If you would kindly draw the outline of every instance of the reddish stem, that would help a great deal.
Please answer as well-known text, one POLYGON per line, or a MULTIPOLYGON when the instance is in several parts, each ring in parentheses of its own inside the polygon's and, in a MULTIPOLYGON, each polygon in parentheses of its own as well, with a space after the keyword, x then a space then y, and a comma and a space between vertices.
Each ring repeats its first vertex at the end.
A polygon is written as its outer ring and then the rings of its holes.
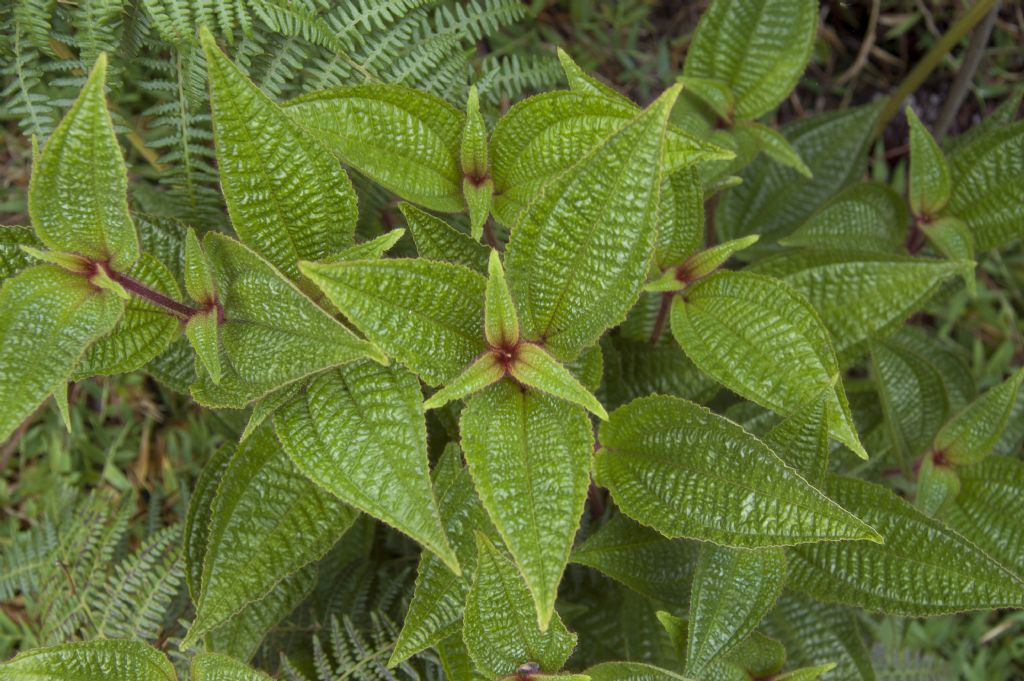
POLYGON ((186 321, 196 314, 203 311, 181 303, 149 287, 143 283, 125 274, 111 270, 105 264, 97 263, 97 268, 102 268, 108 277, 119 284, 129 293, 147 301, 186 321))
POLYGON ((652 345, 657 344, 662 334, 670 309, 673 296, 672 292, 663 292, 661 302, 653 327, 650 341, 652 345))

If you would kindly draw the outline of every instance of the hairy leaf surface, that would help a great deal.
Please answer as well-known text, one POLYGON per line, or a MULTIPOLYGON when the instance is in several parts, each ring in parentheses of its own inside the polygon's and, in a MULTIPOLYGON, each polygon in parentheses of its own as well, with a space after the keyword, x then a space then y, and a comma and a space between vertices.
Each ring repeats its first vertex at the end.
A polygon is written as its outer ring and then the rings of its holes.
POLYGON ((8 662, 0 665, 0 679, 15 681, 94 681, 101 678, 110 681, 177 681, 177 676, 169 659, 154 647, 140 641, 119 639, 99 639, 85 642, 66 643, 46 648, 37 648, 23 652, 8 662))
POLYGON ((451 226, 443 220, 423 211, 408 203, 398 205, 407 222, 419 256, 427 259, 447 262, 469 268, 482 274, 487 273, 489 251, 487 247, 451 226))
POLYGON ((270 681, 271 677, 264 672, 256 670, 241 662, 226 655, 215 653, 201 653, 191 660, 191 681, 270 681))
POLYGON ((1020 521, 1024 503, 1024 463, 1012 458, 991 456, 979 464, 957 468, 962 490, 943 517, 951 526, 1019 576, 1024 577, 1024 525, 1020 521))
POLYGON ((1020 386, 1024 381, 1024 368, 1020 368, 1004 381, 985 392, 946 423, 935 437, 934 449, 956 464, 971 464, 979 462, 991 452, 998 442, 1015 407, 1020 386))
POLYGON ((877 182, 862 182, 851 185, 828 200, 792 233, 779 241, 782 245, 807 247, 823 250, 865 250, 895 253, 902 249, 907 229, 908 215, 904 200, 887 185, 877 182))

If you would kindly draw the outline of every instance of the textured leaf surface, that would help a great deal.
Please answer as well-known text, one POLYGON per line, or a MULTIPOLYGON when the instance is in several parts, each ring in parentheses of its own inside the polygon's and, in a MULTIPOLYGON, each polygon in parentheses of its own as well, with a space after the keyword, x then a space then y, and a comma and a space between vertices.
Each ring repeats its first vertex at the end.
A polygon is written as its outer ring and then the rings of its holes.
POLYGON ((544 671, 553 672, 559 670, 575 647, 576 636, 568 632, 558 615, 542 631, 532 615, 530 594, 514 565, 498 551, 486 537, 477 533, 478 550, 476 574, 466 602, 463 633, 468 650, 477 667, 495 676, 513 674, 520 665, 535 661, 544 671))
POLYGON ((419 256, 426 259, 442 261, 463 266, 483 274, 487 272, 489 249, 466 234, 454 228, 441 219, 422 211, 408 203, 401 203, 399 207, 407 222, 419 256))
POLYGON ((196 616, 182 645, 183 649, 195 644, 199 638, 237 613, 247 604, 260 600, 285 577, 324 555, 352 523, 356 513, 302 475, 278 444, 271 429, 263 427, 240 446, 223 474, 211 509, 196 616))
POLYGON ((509 381, 501 381, 473 397, 462 412, 460 428, 465 456, 480 498, 522 573, 536 606, 538 622, 545 630, 552 616, 557 590, 583 509, 589 482, 589 462, 593 439, 590 422, 581 408, 532 390, 525 390, 509 381))
POLYGON ((186 566, 186 581, 192 602, 198 602, 201 590, 203 563, 209 535, 210 519, 217 491, 224 474, 235 455, 237 448, 234 443, 227 443, 214 450, 196 481, 190 497, 183 534, 183 550, 186 566))
POLYGON ((186 234, 184 246, 184 266, 183 277, 186 291, 191 299, 196 302, 208 304, 216 300, 216 289, 212 267, 206 257, 199 240, 194 230, 189 229, 186 234))
POLYGON ((400 367, 382 367, 366 360, 325 372, 312 379, 307 388, 276 412, 274 421, 278 434, 288 454, 302 472, 321 487, 351 505, 381 519, 412 537, 437 554, 454 570, 458 570, 458 563, 445 537, 430 480, 421 391, 415 376, 400 367))
POLYGON ((785 166, 792 168, 805 178, 812 178, 812 173, 786 138, 777 130, 766 125, 753 121, 743 122, 742 128, 743 132, 755 138, 760 148, 768 157, 785 166))
POLYGON ((958 413, 944 425, 935 438, 934 449, 943 453, 946 458, 957 464, 970 464, 979 462, 992 451, 998 442, 1014 409, 1020 387, 1024 379, 1024 368, 1020 368, 1004 381, 987 391, 958 413))
POLYGON ((670 537, 689 537, 737 547, 755 548, 828 540, 877 539, 876 532, 815 489, 780 460, 767 446, 732 422, 690 402, 677 398, 653 396, 635 401, 613 412, 599 433, 601 448, 596 455, 595 474, 602 485, 608 487, 622 512, 670 537))
POLYGON ((868 337, 887 335, 929 300, 944 280, 959 273, 962 267, 957 263, 924 258, 845 251, 809 251, 782 255, 757 264, 753 271, 780 279, 807 298, 817 311, 833 339, 840 366, 848 366, 864 352, 868 337))
POLYGON ((673 672, 657 667, 645 664, 633 662, 606 662, 590 668, 585 673, 593 681, 686 681, 683 677, 673 672))
POLYGON ((428 410, 440 408, 449 402, 465 398, 502 379, 505 375, 505 368, 493 353, 488 352, 475 361, 459 375, 450 381, 442 388, 433 393, 424 404, 424 409, 428 410))
POLYGON ((1024 525, 1019 521, 1024 507, 1024 463, 1014 459, 992 456, 977 465, 958 468, 962 491, 942 518, 951 526, 1020 576, 1024 576, 1024 525))
POLYGON ((94 288, 87 279, 52 265, 33 266, 5 282, 0 292, 0 440, 6 440, 13 430, 61 383, 67 380, 90 344, 114 328, 122 314, 125 303, 113 293, 94 288))
POLYGON ((841 603, 902 616, 928 616, 974 609, 1024 606, 1024 584, 969 541, 937 520, 928 517, 885 488, 865 481, 835 477, 827 481, 824 489, 829 496, 876 528, 885 539, 885 545, 866 542, 825 543, 793 548, 789 554, 789 585, 819 600, 841 603))
POLYGON ((826 408, 829 402, 831 391, 823 391, 820 395, 801 407, 781 421, 765 434, 764 441, 782 460, 795 469, 807 480, 816 485, 824 476, 828 469, 830 453, 828 412, 826 408))
POLYGON ((435 95, 397 85, 375 84, 339 87, 308 94, 285 104, 285 111, 301 125, 313 131, 347 164, 407 200, 433 210, 452 212, 463 210, 462 175, 459 158, 465 115, 435 95))
POLYGON ((817 24, 817 2, 809 0, 715 0, 701 18, 684 65, 684 76, 717 79, 729 85, 735 97, 735 116, 741 119, 754 119, 771 110, 788 95, 805 69, 810 56, 817 24))
POLYGON ((680 89, 672 88, 624 128, 598 146, 574 168, 550 183, 521 217, 505 255, 510 287, 518 307, 523 334, 529 340, 544 340, 553 353, 561 359, 571 359, 596 342, 605 329, 621 321, 635 302, 653 250, 657 230, 653 220, 656 214, 660 179, 658 164, 667 117, 680 89))
POLYGON ((431 385, 446 383, 463 371, 468 364, 485 350, 483 319, 486 280, 475 272, 456 265, 421 259, 389 259, 373 261, 353 261, 328 264, 304 263, 303 270, 327 295, 349 320, 387 353, 410 368, 431 385))
POLYGON ((572 551, 571 562, 593 568, 651 599, 669 606, 681 607, 689 603, 691 583, 698 550, 696 543, 681 539, 669 539, 654 530, 638 524, 623 514, 616 514, 594 534, 572 551))
POLYGON ((393 665, 461 631, 465 602, 476 567, 475 531, 484 532, 490 539, 497 540, 498 536, 475 492, 468 470, 461 464, 461 451, 455 443, 449 443, 435 469, 434 486, 443 523, 463 571, 461 576, 455 574, 433 553, 425 552, 421 555, 414 593, 389 665, 393 665))
POLYGON ((611 406, 618 406, 634 399, 652 394, 672 395, 703 403, 718 391, 718 383, 699 370, 671 337, 653 347, 647 340, 631 340, 620 336, 613 339, 613 351, 609 352, 606 364, 605 403, 611 406))
POLYGON ((695 167, 678 171, 663 179, 660 191, 658 217, 659 226, 655 254, 655 263, 661 269, 680 264, 700 248, 704 240, 704 195, 699 173, 695 167))
POLYGON ((261 671, 256 670, 241 662, 225 655, 214 653, 202 653, 193 658, 191 665, 191 681, 270 681, 271 677, 261 671))
POLYGON ((686 665, 687 674, 699 678, 714 661, 725 655, 751 633, 778 598, 785 580, 786 557, 782 548, 751 550, 736 549, 705 544, 701 548, 694 579, 689 614, 686 665))
POLYGON ((4 225, 0 229, 0 281, 8 278, 26 267, 32 262, 32 258, 23 250, 21 246, 39 247, 40 243, 31 228, 27 226, 4 225))
POLYGON ((208 31, 202 31, 202 41, 207 60, 220 184, 226 200, 233 226, 240 239, 291 278, 298 278, 298 260, 318 260, 351 244, 357 216, 356 196, 349 179, 334 157, 250 81, 221 51, 208 31))
POLYGON ((492 250, 489 257, 488 274, 485 297, 485 336, 492 347, 509 347, 518 343, 520 332, 517 314, 507 283, 500 256, 496 250, 492 250))
POLYGON ((110 681, 176 681, 177 677, 173 667, 165 655, 146 643, 132 640, 110 639, 100 639, 86 642, 68 643, 47 648, 39 648, 23 652, 7 663, 0 665, 0 679, 10 681, 94 681, 101 678, 110 681))
POLYGON ((940 148, 912 108, 907 107, 906 115, 909 126, 910 148, 909 204, 914 215, 932 216, 942 210, 948 202, 951 194, 951 183, 949 166, 940 148))
POLYGON ((700 369, 740 395, 781 414, 787 414, 834 386, 827 408, 832 435, 862 457, 866 456, 857 434, 841 382, 837 382, 839 369, 829 335, 816 312, 803 297, 776 279, 746 272, 719 272, 689 288, 685 298, 676 298, 670 312, 672 333, 688 355, 700 369))
POLYGON ((828 200, 791 234, 780 241, 783 245, 800 246, 826 250, 868 250, 890 253, 899 252, 906 236, 908 214, 903 199, 888 186, 877 182, 862 182, 851 185, 828 200))
POLYGON ((576 378, 573 374, 538 345, 526 343, 518 347, 518 353, 510 368, 511 375, 523 384, 553 396, 581 406, 602 419, 607 419, 607 413, 599 401, 576 378))
POLYGON ((36 232, 43 244, 56 251, 76 252, 99 261, 109 261, 114 270, 123 271, 133 264, 139 253, 138 237, 127 206, 127 176, 123 157, 106 107, 104 85, 107 60, 100 54, 89 77, 71 108, 51 135, 33 169, 29 191, 29 212, 36 232))
POLYGON ((219 323, 217 311, 214 309, 195 314, 188 320, 185 331, 186 335, 198 358, 215 384, 220 382, 221 372, 219 341, 219 323))

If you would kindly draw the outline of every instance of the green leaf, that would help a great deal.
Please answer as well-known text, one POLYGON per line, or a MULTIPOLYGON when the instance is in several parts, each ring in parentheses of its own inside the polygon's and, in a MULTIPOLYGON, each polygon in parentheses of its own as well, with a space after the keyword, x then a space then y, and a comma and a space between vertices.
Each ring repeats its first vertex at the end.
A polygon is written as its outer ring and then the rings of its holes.
POLYGON ((927 515, 932 516, 939 516, 942 512, 960 492, 960 480, 953 467, 943 462, 937 462, 935 455, 926 455, 921 462, 918 472, 914 505, 927 515))
MULTIPOLYGON (((89 347, 76 368, 73 377, 77 379, 98 375, 109 375, 131 372, 142 367, 165 350, 178 335, 180 328, 180 320, 163 309, 141 298, 133 296, 124 304, 124 313, 112 330, 89 347)), ((177 300, 180 296, 180 291, 173 276, 163 264, 148 254, 142 254, 127 272, 129 277, 168 297, 177 300)))
POLYGON ((463 399, 502 379, 506 374, 506 369, 496 355, 492 352, 488 352, 473 363, 461 374, 450 381, 442 388, 434 393, 424 404, 424 410, 437 409, 452 401, 463 399))
POLYGON ((829 496, 876 528, 886 540, 884 545, 868 542, 824 543, 793 548, 789 554, 789 585, 819 600, 840 603, 901 616, 927 616, 952 613, 966 610, 1024 606, 1024 584, 969 541, 937 520, 930 518, 885 488, 865 481, 834 477, 825 482, 824 490, 829 496))
POLYGON ((0 227, 0 281, 8 278, 31 264, 31 257, 24 247, 37 247, 41 245, 30 226, 5 225, 0 227))
POLYGON ((827 663, 814 667, 804 668, 790 671, 776 676, 777 681, 815 681, 821 678, 825 674, 835 669, 837 665, 834 663, 827 663))
POLYGON ((719 667, 720 669, 728 665, 741 670, 740 679, 770 677, 774 677, 784 665, 786 652, 781 643, 758 632, 754 632, 736 646, 719 667))
POLYGON ((166 656, 155 648, 141 641, 113 639, 99 639, 85 642, 67 643, 46 648, 38 648, 22 652, 10 661, 0 665, 0 679, 7 681, 94 681, 99 678, 108 681, 176 681, 177 676, 171 663, 166 656))
POLYGON ((541 347, 531 343, 525 343, 516 348, 515 357, 509 367, 509 373, 524 385, 583 407, 600 418, 607 419, 607 413, 598 400, 568 370, 541 347))
POLYGON ((741 126, 742 130, 756 139, 761 149, 768 157, 785 166, 793 169, 806 178, 812 178, 813 174, 787 139, 778 131, 756 121, 744 121, 741 126))
POLYGON ((479 241, 483 234, 485 223, 490 214, 494 189, 494 182, 489 177, 479 181, 472 178, 463 179, 463 190, 469 213, 472 239, 479 241))
POLYGON ((33 169, 28 195, 29 211, 35 231, 42 243, 52 250, 76 252, 98 261, 108 262, 115 271, 124 271, 134 263, 139 253, 138 237, 127 205, 127 179, 124 161, 105 102, 104 84, 107 62, 106 56, 101 53, 76 100, 48 140, 33 169))
POLYGON ((603 96, 611 101, 624 105, 635 106, 632 101, 610 86, 583 71, 561 47, 556 47, 556 52, 571 90, 577 92, 603 96))
POLYGON ((275 413, 282 406, 293 399, 308 384, 306 380, 292 383, 261 398, 253 404, 249 419, 239 438, 240 442, 244 442, 264 421, 275 413))
POLYGON ((200 31, 208 69, 220 184, 226 200, 233 226, 240 239, 292 279, 298 278, 298 260, 318 260, 351 244, 357 217, 356 196, 349 178, 330 153, 300 127, 301 118, 292 119, 258 88, 221 52, 209 30, 200 31))
POLYGON ((68 389, 68 382, 60 382, 53 391, 52 395, 60 413, 62 421, 68 434, 72 431, 72 424, 70 412, 68 389))
POLYGON ((764 437, 764 441, 782 460, 795 469, 807 480, 816 485, 824 476, 828 470, 830 453, 829 434, 830 430, 827 409, 831 396, 831 390, 825 390, 807 404, 803 405, 772 428, 764 437))
POLYGON ((319 286, 350 321, 388 354, 411 369, 431 386, 449 382, 486 349, 482 325, 486 283, 482 276, 464 267, 421 259, 388 259, 325 264, 303 263, 302 271, 319 286))
POLYGON ((952 195, 946 212, 965 221, 972 231, 977 249, 982 252, 1006 246, 1020 239, 1024 233, 1024 130, 1024 120, 998 127, 974 139, 951 156, 952 195))
POLYGON ((19 424, 31 415, 59 384, 67 381, 90 345, 115 327, 124 309, 124 302, 114 294, 94 288, 87 279, 52 265, 38 265, 27 269, 3 283, 0 293, 0 440, 6 440, 19 424))
POLYGON ((190 228, 187 232, 184 247, 184 281, 186 290, 191 299, 196 302, 208 304, 216 301, 217 296, 212 268, 194 231, 190 228))
POLYGON ((323 556, 352 523, 356 513, 303 476, 281 448, 267 426, 252 435, 237 451, 222 475, 210 513, 200 591, 193 623, 181 645, 183 651, 194 645, 206 634, 238 613, 248 604, 262 600, 282 579, 323 556))
POLYGON ((653 347, 648 340, 634 340, 620 336, 612 339, 612 343, 607 352, 605 390, 605 403, 611 406, 618 406, 634 399, 655 393, 676 396, 700 403, 708 401, 720 389, 716 382, 698 369, 675 342, 666 335, 665 340, 653 347))
POLYGON ((606 662, 590 668, 586 670, 585 674, 590 677, 590 681, 688 681, 683 677, 673 672, 646 664, 631 662, 606 662))
POLYGON ((949 404, 950 413, 957 412, 976 397, 976 389, 974 377, 967 363, 966 354, 960 346, 953 342, 942 338, 929 336, 919 327, 905 326, 887 338, 887 342, 932 364, 942 380, 949 404))
POLYGON ((824 250, 853 250, 892 253, 901 251, 906 234, 908 215, 903 199, 888 186, 878 182, 861 182, 845 188, 827 201, 790 235, 780 240, 780 244, 790 246, 800 246, 824 250))
POLYGON ((752 632, 780 595, 785 578, 786 556, 782 548, 751 550, 736 549, 703 544, 694 576, 689 616, 686 662, 686 674, 699 678, 716 661, 727 654, 752 632))
POLYGON ((193 388, 193 395, 202 403, 212 406, 240 407, 284 385, 320 370, 366 357, 383 362, 388 360, 372 343, 359 338, 303 294, 298 288, 253 251, 224 235, 210 232, 205 239, 205 249, 214 269, 220 302, 224 310, 224 320, 219 327, 221 341, 229 366, 223 367, 221 386, 226 391, 230 386, 228 369, 232 370, 243 385, 240 395, 228 395, 225 400, 201 385, 193 388))
POLYGON ((756 233, 762 236, 763 245, 785 236, 802 223, 830 197, 862 174, 866 152, 878 110, 877 104, 837 112, 813 115, 783 127, 782 132, 793 148, 814 175, 811 179, 804 178, 796 171, 765 158, 758 158, 741 173, 742 183, 724 195, 715 212, 715 225, 721 240, 729 240, 756 233))
POLYGON ((623 514, 616 514, 601 528, 573 550, 570 559, 572 563, 588 566, 623 584, 646 597, 671 607, 683 607, 689 602, 692 577, 697 555, 697 544, 686 540, 667 538, 657 532, 636 523, 623 514))
POLYGON ((925 258, 848 251, 805 251, 785 254, 759 262, 752 271, 780 279, 804 296, 813 306, 831 335, 840 366, 849 366, 865 352, 869 338, 888 335, 913 313, 922 308, 946 279, 961 272, 961 264, 925 258))
POLYGON ((477 667, 493 676, 513 674, 523 663, 534 662, 545 672, 557 672, 575 648, 576 636, 567 631, 560 618, 555 616, 550 626, 538 627, 530 612, 530 594, 515 566, 496 549, 490 540, 478 533, 477 571, 466 601, 463 634, 469 653, 477 667))
POLYGON ((599 430, 600 449, 595 456, 595 474, 599 483, 608 488, 622 512, 669 537, 688 537, 743 548, 755 548, 811 542, 853 539, 879 540, 876 532, 815 489, 786 465, 763 443, 732 422, 700 406, 678 398, 652 395, 615 410, 599 430))
POLYGON ((396 244, 405 233, 405 229, 397 228, 373 239, 347 247, 341 251, 325 258, 323 262, 334 262, 350 260, 363 260, 380 258, 396 244))
POLYGON ((285 111, 296 121, 316 134, 342 161, 402 198, 430 209, 446 212, 462 211, 465 207, 462 191, 463 176, 460 165, 461 138, 466 118, 464 114, 434 95, 399 85, 369 84, 337 87, 304 95, 285 104, 285 111))
POLYGON ((435 468, 434 485, 438 498, 438 505, 446 533, 450 539, 464 573, 460 576, 455 574, 433 553, 425 552, 421 554, 415 588, 402 630, 388 665, 392 667, 430 646, 434 646, 450 636, 458 635, 461 630, 465 602, 470 586, 470 577, 476 570, 476 554, 475 531, 482 532, 495 541, 498 536, 475 492, 468 470, 462 466, 460 448, 454 443, 449 443, 435 468))
POLYGON ((782 596, 775 609, 768 615, 765 624, 767 633, 783 642, 787 651, 790 663, 804 666, 817 665, 828 662, 837 663, 836 668, 829 678, 857 681, 875 681, 876 677, 872 667, 870 654, 866 648, 856 621, 851 612, 838 606, 819 603, 800 593, 788 592, 782 596))
POLYGON ((302 472, 321 487, 351 505, 385 522, 408 535, 436 554, 455 571, 459 571, 458 562, 446 538, 430 481, 422 398, 418 381, 412 374, 399 367, 383 367, 370 362, 357 362, 318 375, 292 400, 281 407, 274 416, 275 427, 287 453, 302 472))
POLYGON ((915 216, 935 216, 945 207, 951 197, 951 183, 949 166, 940 148, 912 108, 908 106, 905 111, 909 127, 910 151, 909 189, 908 193, 911 210, 915 216))
POLYGON ((225 472, 235 456, 238 447, 233 443, 227 443, 214 450, 198 476, 190 496, 183 534, 183 551, 186 567, 185 575, 189 593, 193 602, 198 602, 201 591, 203 563, 209 535, 210 519, 217 491, 225 472))
POLYGON ((220 353, 218 336, 219 318, 218 310, 215 308, 194 314, 187 322, 185 331, 189 341, 196 353, 198 358, 209 374, 212 381, 216 384, 220 383, 221 375, 220 353))
POLYGON ((421 258, 446 262, 463 266, 482 274, 487 274, 489 248, 449 225, 441 219, 420 210, 414 206, 404 202, 398 205, 406 220, 418 253, 421 258))
POLYGON ((487 173, 488 167, 488 146, 486 125, 479 109, 479 101, 476 86, 470 86, 467 99, 465 124, 462 131, 460 153, 461 169, 464 176, 469 175, 483 178, 487 173))
POLYGON ((868 458, 859 440, 839 376, 839 369, 829 335, 817 314, 805 298, 779 280, 747 272, 722 271, 697 283, 672 304, 671 319, 672 334, 699 368, 738 394, 784 416, 814 398, 824 390, 833 388, 827 408, 832 436, 863 458, 868 458))
POLYGON ((942 255, 949 259, 960 263, 967 288, 971 296, 976 295, 976 285, 974 277, 975 256, 974 249, 974 240, 969 228, 961 219, 953 217, 943 217, 931 222, 920 224, 921 231, 925 234, 931 246, 942 255))
POLYGON ((458 679, 462 681, 493 681, 491 677, 476 669, 467 649, 460 628, 458 632, 438 643, 436 647, 446 679, 458 679))
POLYGON ((681 264, 701 247, 704 241, 705 224, 704 211, 704 194, 698 170, 694 167, 678 171, 663 179, 659 199, 658 221, 659 225, 657 237, 654 261, 658 268, 664 270, 672 266, 681 264))
POLYGON ((672 88, 626 126, 593 149, 585 159, 550 184, 522 216, 512 236, 506 255, 509 283, 518 307, 524 336, 530 340, 542 340, 559 359, 572 359, 588 346, 594 344, 607 328, 621 322, 636 300, 654 247, 656 234, 657 189, 661 181, 658 166, 667 117, 679 93, 679 86, 672 88))
POLYGON ((721 80, 710 78, 703 78, 692 76, 680 76, 678 80, 684 84, 685 92, 696 97, 702 102, 711 108, 718 117, 724 121, 728 121, 735 110, 735 97, 729 84, 721 80))
POLYGON ((496 250, 491 250, 488 266, 488 279, 486 287, 485 304, 485 335, 489 344, 493 347, 513 347, 519 342, 520 332, 517 314, 507 283, 500 256, 496 250))
POLYGON ((191 681, 271 681, 271 677, 261 671, 256 670, 241 662, 225 655, 214 653, 200 653, 191 660, 191 681))
POLYGON ((979 464, 957 468, 961 484, 960 494, 943 515, 943 519, 953 528, 969 539, 987 553, 1020 576, 1024 576, 1024 526, 1020 521, 1024 496, 1024 463, 1014 458, 990 456, 979 464))
POLYGON ((1024 366, 1001 383, 987 391, 949 420, 934 437, 933 450, 941 453, 948 461, 963 465, 977 463, 987 456, 997 444, 1015 405, 1019 389, 1024 380, 1024 366))
POLYGON ((593 445, 593 436, 589 419, 579 407, 503 380, 470 399, 461 415, 460 429, 465 457, 481 500, 523 575, 536 606, 538 623, 545 631, 551 618, 558 587, 582 513, 589 483, 589 463, 593 445))
POLYGON ((677 277, 683 277, 685 281, 692 282, 705 277, 717 270, 736 253, 754 245, 760 239, 756 234, 722 243, 692 255, 689 259, 680 266, 677 277))
POLYGON ((818 21, 818 8, 815 0, 715 0, 701 18, 687 54, 683 73, 687 77, 716 79, 728 84, 735 97, 735 117, 742 120, 755 119, 772 110, 789 94, 804 71, 810 57, 818 21))

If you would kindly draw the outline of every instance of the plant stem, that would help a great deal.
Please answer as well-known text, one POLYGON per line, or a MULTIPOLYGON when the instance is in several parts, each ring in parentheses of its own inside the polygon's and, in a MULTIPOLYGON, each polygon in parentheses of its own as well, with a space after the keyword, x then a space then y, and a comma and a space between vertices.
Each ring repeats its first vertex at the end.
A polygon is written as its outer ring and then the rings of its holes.
POLYGON ((940 141, 946 136, 955 116, 967 94, 974 76, 981 62, 998 15, 1002 0, 997 0, 985 18, 973 31, 961 65, 935 125, 934 133, 940 141))
POLYGON ((186 321, 201 310, 179 302, 122 273, 117 272, 107 269, 107 275, 119 284, 128 292, 133 295, 149 302, 186 321))
POLYGON ((906 98, 918 88, 960 40, 989 13, 996 0, 978 0, 968 11, 953 24, 925 56, 920 60, 888 99, 876 122, 873 137, 876 138, 882 134, 891 119, 898 113, 906 98))
POLYGON ((652 345, 656 345, 660 339, 668 316, 670 311, 673 297, 671 292, 663 292, 660 305, 653 327, 650 341, 652 345))

